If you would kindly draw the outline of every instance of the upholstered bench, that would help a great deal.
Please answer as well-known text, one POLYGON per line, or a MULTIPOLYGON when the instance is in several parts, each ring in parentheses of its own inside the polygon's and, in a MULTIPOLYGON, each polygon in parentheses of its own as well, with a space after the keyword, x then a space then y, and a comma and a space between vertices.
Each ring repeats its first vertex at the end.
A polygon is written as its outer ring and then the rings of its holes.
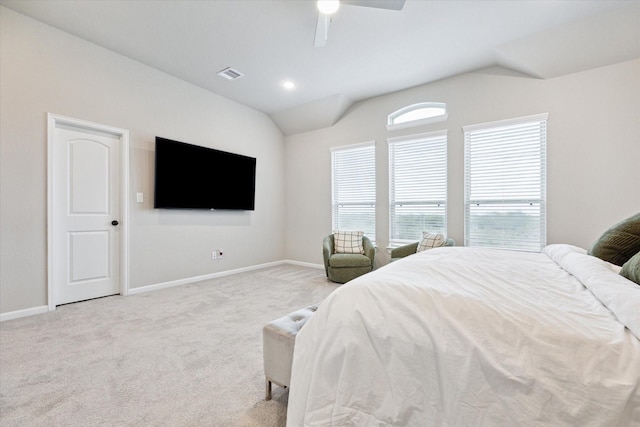
POLYGON ((270 401, 272 382, 283 387, 288 387, 290 383, 293 354, 296 335, 317 309, 320 304, 315 304, 291 313, 286 316, 277 319, 270 322, 263 327, 263 356, 265 379, 265 399, 270 401))

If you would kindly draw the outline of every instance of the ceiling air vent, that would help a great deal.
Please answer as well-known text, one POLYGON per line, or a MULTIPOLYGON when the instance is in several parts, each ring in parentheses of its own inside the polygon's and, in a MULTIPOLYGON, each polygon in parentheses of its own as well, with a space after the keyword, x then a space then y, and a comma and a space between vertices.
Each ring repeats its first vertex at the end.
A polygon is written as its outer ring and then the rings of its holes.
POLYGON ((245 75, 236 70, 229 67, 222 70, 217 73, 220 76, 225 78, 229 80, 234 80, 243 76, 245 75))

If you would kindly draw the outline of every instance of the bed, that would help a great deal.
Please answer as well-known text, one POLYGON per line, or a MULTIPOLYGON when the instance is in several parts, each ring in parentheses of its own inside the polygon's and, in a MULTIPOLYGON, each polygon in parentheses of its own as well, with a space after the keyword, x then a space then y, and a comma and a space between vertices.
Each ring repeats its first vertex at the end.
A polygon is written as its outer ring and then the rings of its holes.
POLYGON ((548 245, 540 254, 465 247, 442 247, 412 255, 358 278, 337 289, 321 305, 296 338, 287 417, 287 426, 576 426, 640 426, 640 286, 618 274, 620 268, 587 254, 583 249, 568 245, 548 245))

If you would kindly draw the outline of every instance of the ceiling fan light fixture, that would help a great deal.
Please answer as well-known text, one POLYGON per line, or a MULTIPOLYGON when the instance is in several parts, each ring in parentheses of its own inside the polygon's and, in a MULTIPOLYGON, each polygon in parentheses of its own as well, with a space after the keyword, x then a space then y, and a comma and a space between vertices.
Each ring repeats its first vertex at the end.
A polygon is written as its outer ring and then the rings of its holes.
POLYGON ((318 10, 322 13, 328 15, 330 15, 336 12, 339 8, 340 4, 339 0, 318 0, 317 3, 318 10))

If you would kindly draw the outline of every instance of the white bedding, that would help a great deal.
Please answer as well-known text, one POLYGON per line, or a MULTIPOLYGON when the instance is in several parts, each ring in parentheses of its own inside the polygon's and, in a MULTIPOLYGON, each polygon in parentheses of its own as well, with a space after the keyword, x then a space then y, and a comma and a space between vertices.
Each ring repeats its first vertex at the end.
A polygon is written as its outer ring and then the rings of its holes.
POLYGON ((375 426, 640 426, 640 341, 632 332, 640 333, 640 287, 616 274, 606 263, 585 254, 584 250, 566 245, 552 245, 539 254, 470 248, 445 247, 415 254, 354 280, 332 292, 297 336, 287 416, 287 426, 375 426))

